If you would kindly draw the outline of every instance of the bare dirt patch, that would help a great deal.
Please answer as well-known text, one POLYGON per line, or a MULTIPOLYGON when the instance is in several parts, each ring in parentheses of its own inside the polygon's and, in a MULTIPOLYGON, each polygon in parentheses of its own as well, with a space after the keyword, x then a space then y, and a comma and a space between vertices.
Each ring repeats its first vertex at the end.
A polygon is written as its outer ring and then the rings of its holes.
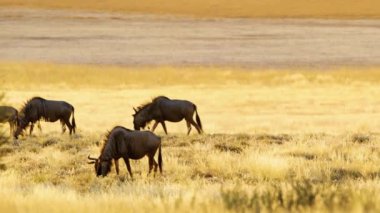
POLYGON ((380 41, 377 37, 380 33, 380 20, 330 20, 308 19, 229 19, 225 18, 203 19, 196 19, 168 16, 132 15, 113 13, 78 12, 58 10, 0 9, 0 60, 33 61, 75 64, 105 64, 134 66, 139 65, 196 65, 219 66, 241 66, 265 68, 294 67, 357 66, 373 66, 380 65, 380 41))

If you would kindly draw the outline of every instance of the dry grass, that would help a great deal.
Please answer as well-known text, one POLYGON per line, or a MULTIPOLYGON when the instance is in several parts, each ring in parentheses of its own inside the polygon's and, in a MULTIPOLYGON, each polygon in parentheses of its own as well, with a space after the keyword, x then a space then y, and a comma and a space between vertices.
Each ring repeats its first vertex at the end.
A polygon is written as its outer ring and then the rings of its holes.
POLYGON ((7 92, 6 101, 10 104, 18 107, 29 97, 39 95, 48 98, 66 100, 76 106, 76 118, 79 132, 76 136, 60 135, 60 124, 42 123, 43 133, 36 130, 34 136, 21 139, 21 146, 13 146, 11 142, 1 147, 0 196, 0 209, 7 212, 38 210, 42 212, 111 212, 132 211, 182 212, 273 211, 349 211, 358 212, 379 211, 380 169, 380 150, 378 129, 380 125, 380 94, 378 69, 343 69, 326 72, 316 71, 257 71, 211 68, 137 68, 1 63, 0 74, 4 80, 1 88, 7 92), (103 134, 117 124, 132 128, 132 107, 161 94, 171 97, 189 99, 196 103, 207 134, 186 136, 186 123, 168 125, 170 136, 163 136, 161 127, 156 132, 163 137, 164 174, 147 177, 147 159, 132 162, 135 180, 129 178, 123 163, 121 163, 121 175, 117 177, 113 168, 110 177, 96 179, 92 165, 85 164, 88 153, 97 156, 103 134))
POLYGON ((241 0, 237 1, 219 0, 208 0, 204 1, 196 0, 190 1, 178 0, 174 1, 170 0, 154 0, 128 1, 110 0, 106 1, 86 0, 81 1, 69 0, 60 1, 42 0, 0 0, 0 6, 12 6, 42 8, 55 8, 95 10, 104 11, 132 12, 162 14, 190 15, 201 17, 308 17, 331 18, 366 18, 379 17, 380 13, 380 3, 376 0, 331 0, 327 1, 321 0, 305 1, 295 0, 241 0))
MULTIPOLYGON (((109 127, 120 124, 131 128, 132 121, 133 107, 145 102, 158 95, 166 95, 173 98, 188 99, 196 103, 207 133, 306 133, 322 132, 331 134, 349 132, 377 132, 380 125, 380 73, 377 68, 369 69, 344 69, 320 72, 316 71, 255 71, 232 69, 204 68, 172 68, 168 67, 154 68, 133 68, 34 64, 20 64, 2 63, 0 67, 0 74, 3 80, 2 88, 8 91, 6 100, 12 105, 18 108, 29 98, 33 96, 41 96, 46 98, 66 100, 76 106, 76 118, 80 129, 84 131, 104 131, 104 127, 109 127)), ((168 124, 169 132, 186 132, 186 123, 168 124)), ((43 129, 60 131, 59 125, 43 125, 43 129)), ((160 126, 157 131, 162 131, 160 126)))
POLYGON ((227 84, 229 86, 298 86, 309 85, 332 86, 350 86, 356 84, 376 84, 380 82, 380 75, 379 68, 336 68, 328 70, 306 70, 298 69, 265 70, 237 68, 201 67, 129 67, 82 65, 65 65, 34 63, 20 63, 0 62, 0 74, 2 78, 2 88, 11 89, 32 89, 44 87, 75 89, 79 88, 84 89, 123 89, 133 87, 138 87, 143 88, 147 87, 188 86, 196 87, 203 86, 222 86, 227 84))
POLYGON ((135 174, 135 180, 130 180, 123 162, 121 165, 121 175, 117 177, 113 167, 111 174, 105 178, 96 178, 92 165, 86 164, 87 154, 97 155, 99 151, 98 142, 102 134, 81 134, 72 138, 53 133, 49 133, 42 136, 23 139, 19 148, 9 144, 0 148, 5 166, 0 174, 0 194, 3 198, 0 202, 0 208, 5 211, 26 211, 38 208, 40 212, 58 212, 65 211, 88 212, 153 211, 162 212, 192 211, 265 210, 276 210, 327 211, 325 210, 379 211, 380 169, 379 162, 380 148, 377 143, 379 135, 368 135, 373 139, 361 144, 351 141, 351 135, 310 135, 306 134, 294 135, 228 135, 222 134, 184 137, 182 134, 163 137, 164 175, 147 176, 147 159, 132 162, 132 168, 135 174), (279 144, 260 139, 265 138, 283 138, 285 143, 279 144), (238 147, 242 152, 227 149, 216 149, 217 146, 238 147))

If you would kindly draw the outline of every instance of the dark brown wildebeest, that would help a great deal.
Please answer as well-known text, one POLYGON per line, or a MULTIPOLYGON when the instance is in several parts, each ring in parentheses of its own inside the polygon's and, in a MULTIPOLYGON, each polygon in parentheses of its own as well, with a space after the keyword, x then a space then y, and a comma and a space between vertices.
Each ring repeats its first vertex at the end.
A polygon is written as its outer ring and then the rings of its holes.
POLYGON ((8 122, 10 127, 10 136, 11 138, 18 125, 19 118, 18 117, 18 110, 10 106, 0 106, 0 123, 4 123, 8 122))
POLYGON ((184 119, 186 120, 188 130, 187 134, 189 135, 191 130, 191 124, 195 127, 200 135, 203 131, 201 121, 198 114, 197 110, 197 106, 191 102, 186 100, 172 100, 164 96, 158 96, 152 100, 152 102, 142 105, 136 109, 134 107, 135 114, 133 115, 134 119, 134 126, 135 130, 140 130, 140 128, 144 128, 150 121, 154 120, 155 122, 152 128, 152 133, 160 122, 166 134, 167 132, 165 121, 178 122, 184 119), (196 123, 193 119, 194 111, 196 114, 196 123))
POLYGON ((91 158, 89 155, 88 158, 90 160, 89 164, 95 164, 95 171, 97 176, 105 176, 111 171, 112 160, 114 160, 116 169, 116 173, 119 174, 119 168, 118 159, 123 158, 127 167, 129 174, 133 178, 129 159, 137 160, 147 156, 149 160, 149 175, 154 167, 155 174, 158 166, 161 173, 162 173, 161 139, 153 133, 148 131, 135 131, 125 128, 121 126, 116 126, 107 134, 100 156, 97 158, 91 158), (158 148, 158 164, 155 160, 154 157, 158 148))
MULTIPOLYGON (((19 114, 20 114, 19 124, 14 136, 17 139, 21 132, 23 130, 27 127, 30 122, 31 124, 31 128, 30 133, 34 129, 32 128, 34 124, 38 121, 42 119, 48 122, 55 122, 59 120, 69 128, 70 134, 75 133, 76 125, 74 115, 74 107, 70 104, 64 101, 47 100, 40 97, 34 97, 26 102, 22 108, 19 114), (71 124, 69 120, 71 116, 72 117, 71 124)), ((63 125, 62 131, 63 129, 63 133, 65 129, 63 125)))

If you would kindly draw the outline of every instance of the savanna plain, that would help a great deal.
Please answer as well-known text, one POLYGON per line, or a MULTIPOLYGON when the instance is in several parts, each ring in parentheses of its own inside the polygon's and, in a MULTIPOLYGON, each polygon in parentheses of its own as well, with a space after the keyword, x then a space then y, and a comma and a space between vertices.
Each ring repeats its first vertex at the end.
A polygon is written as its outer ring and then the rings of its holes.
MULTIPOLYGON (((341 0, 319 1, 279 0, 244 0, 234 1, 220 0, 188 1, 152 0, 130 1, 100 1, 0 0, 0 90, 6 95, 0 102, 20 109, 26 100, 34 96, 67 101, 75 107, 75 117, 78 129, 75 135, 61 134, 60 124, 42 122, 42 132, 35 128, 33 135, 21 137, 15 146, 13 139, 1 138, 0 155, 0 212, 290 212, 380 212, 380 86, 378 30, 379 2, 375 0, 341 0), (188 137, 185 123, 167 123, 169 135, 164 134, 160 125, 155 132, 162 137, 163 173, 148 175, 148 158, 131 162, 134 179, 129 177, 124 162, 120 161, 121 175, 116 175, 114 166, 107 177, 96 177, 93 165, 87 164, 87 156, 98 157, 106 132, 117 124, 133 129, 133 108, 159 95, 188 100, 196 103, 205 133, 199 136, 194 129, 188 137)), ((4 124, 0 128, 6 137, 9 133, 8 126, 4 124)))
MULTIPOLYGON (((5 93, 4 103, 20 108, 27 99, 35 96, 68 101, 75 107, 75 114, 78 130, 74 136, 60 133, 60 123, 42 123, 42 132, 36 129, 32 136, 22 137, 16 147, 10 138, 0 148, 1 157, 0 188, 0 209, 5 212, 27 212, 31 211, 46 212, 112 212, 129 211, 180 212, 278 211, 324 211, 375 212, 380 211, 380 150, 379 142, 380 112, 380 74, 377 68, 336 68, 329 70, 254 70, 234 68, 195 67, 143 67, 133 68, 102 65, 64 65, 37 63, 20 63, 2 62, 0 66, 1 88, 5 93), (147 176, 148 160, 133 161, 131 166, 135 175, 133 180, 128 176, 125 164, 121 162, 121 174, 117 176, 113 166, 110 175, 104 178, 96 178, 93 165, 87 164, 87 155, 98 157, 105 133, 117 124, 132 128, 133 107, 148 101, 158 95, 165 95, 171 98, 187 99, 196 103, 205 131, 204 135, 199 135, 194 131, 186 137, 186 123, 168 123, 169 136, 164 135, 161 126, 155 132, 162 137, 163 173, 147 176)), ((7 126, 3 125, 4 134, 8 134, 7 126)))

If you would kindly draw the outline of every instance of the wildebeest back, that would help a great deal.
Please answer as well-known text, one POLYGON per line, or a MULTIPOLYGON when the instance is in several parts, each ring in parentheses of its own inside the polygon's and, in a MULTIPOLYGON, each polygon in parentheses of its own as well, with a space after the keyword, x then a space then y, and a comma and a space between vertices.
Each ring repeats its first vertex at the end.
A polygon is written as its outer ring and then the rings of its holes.
POLYGON ((144 156, 147 151, 155 150, 160 143, 161 141, 160 137, 157 136, 153 133, 149 131, 134 131, 127 134, 126 135, 126 140, 128 140, 129 147, 128 145, 127 150, 127 151, 129 158, 134 159, 138 159, 144 156))
POLYGON ((192 113, 193 106, 194 104, 188 101, 184 100, 177 100, 173 99, 175 100, 162 100, 158 103, 162 115, 164 119, 169 121, 176 122, 181 121, 187 114, 192 113))
POLYGON ((134 159, 139 159, 143 157, 146 153, 157 148, 160 143, 161 139, 153 133, 148 131, 134 131, 126 132, 124 128, 120 127, 113 130, 112 133, 112 137, 108 137, 114 141, 108 143, 104 148, 104 153, 102 150, 102 154, 101 158, 104 160, 112 159, 112 156, 123 156, 127 154, 129 158, 134 159))
POLYGON ((65 116, 71 115, 71 112, 73 108, 70 104, 64 101, 55 101, 51 100, 48 102, 46 102, 45 106, 45 110, 44 119, 51 122, 54 122, 65 116))

